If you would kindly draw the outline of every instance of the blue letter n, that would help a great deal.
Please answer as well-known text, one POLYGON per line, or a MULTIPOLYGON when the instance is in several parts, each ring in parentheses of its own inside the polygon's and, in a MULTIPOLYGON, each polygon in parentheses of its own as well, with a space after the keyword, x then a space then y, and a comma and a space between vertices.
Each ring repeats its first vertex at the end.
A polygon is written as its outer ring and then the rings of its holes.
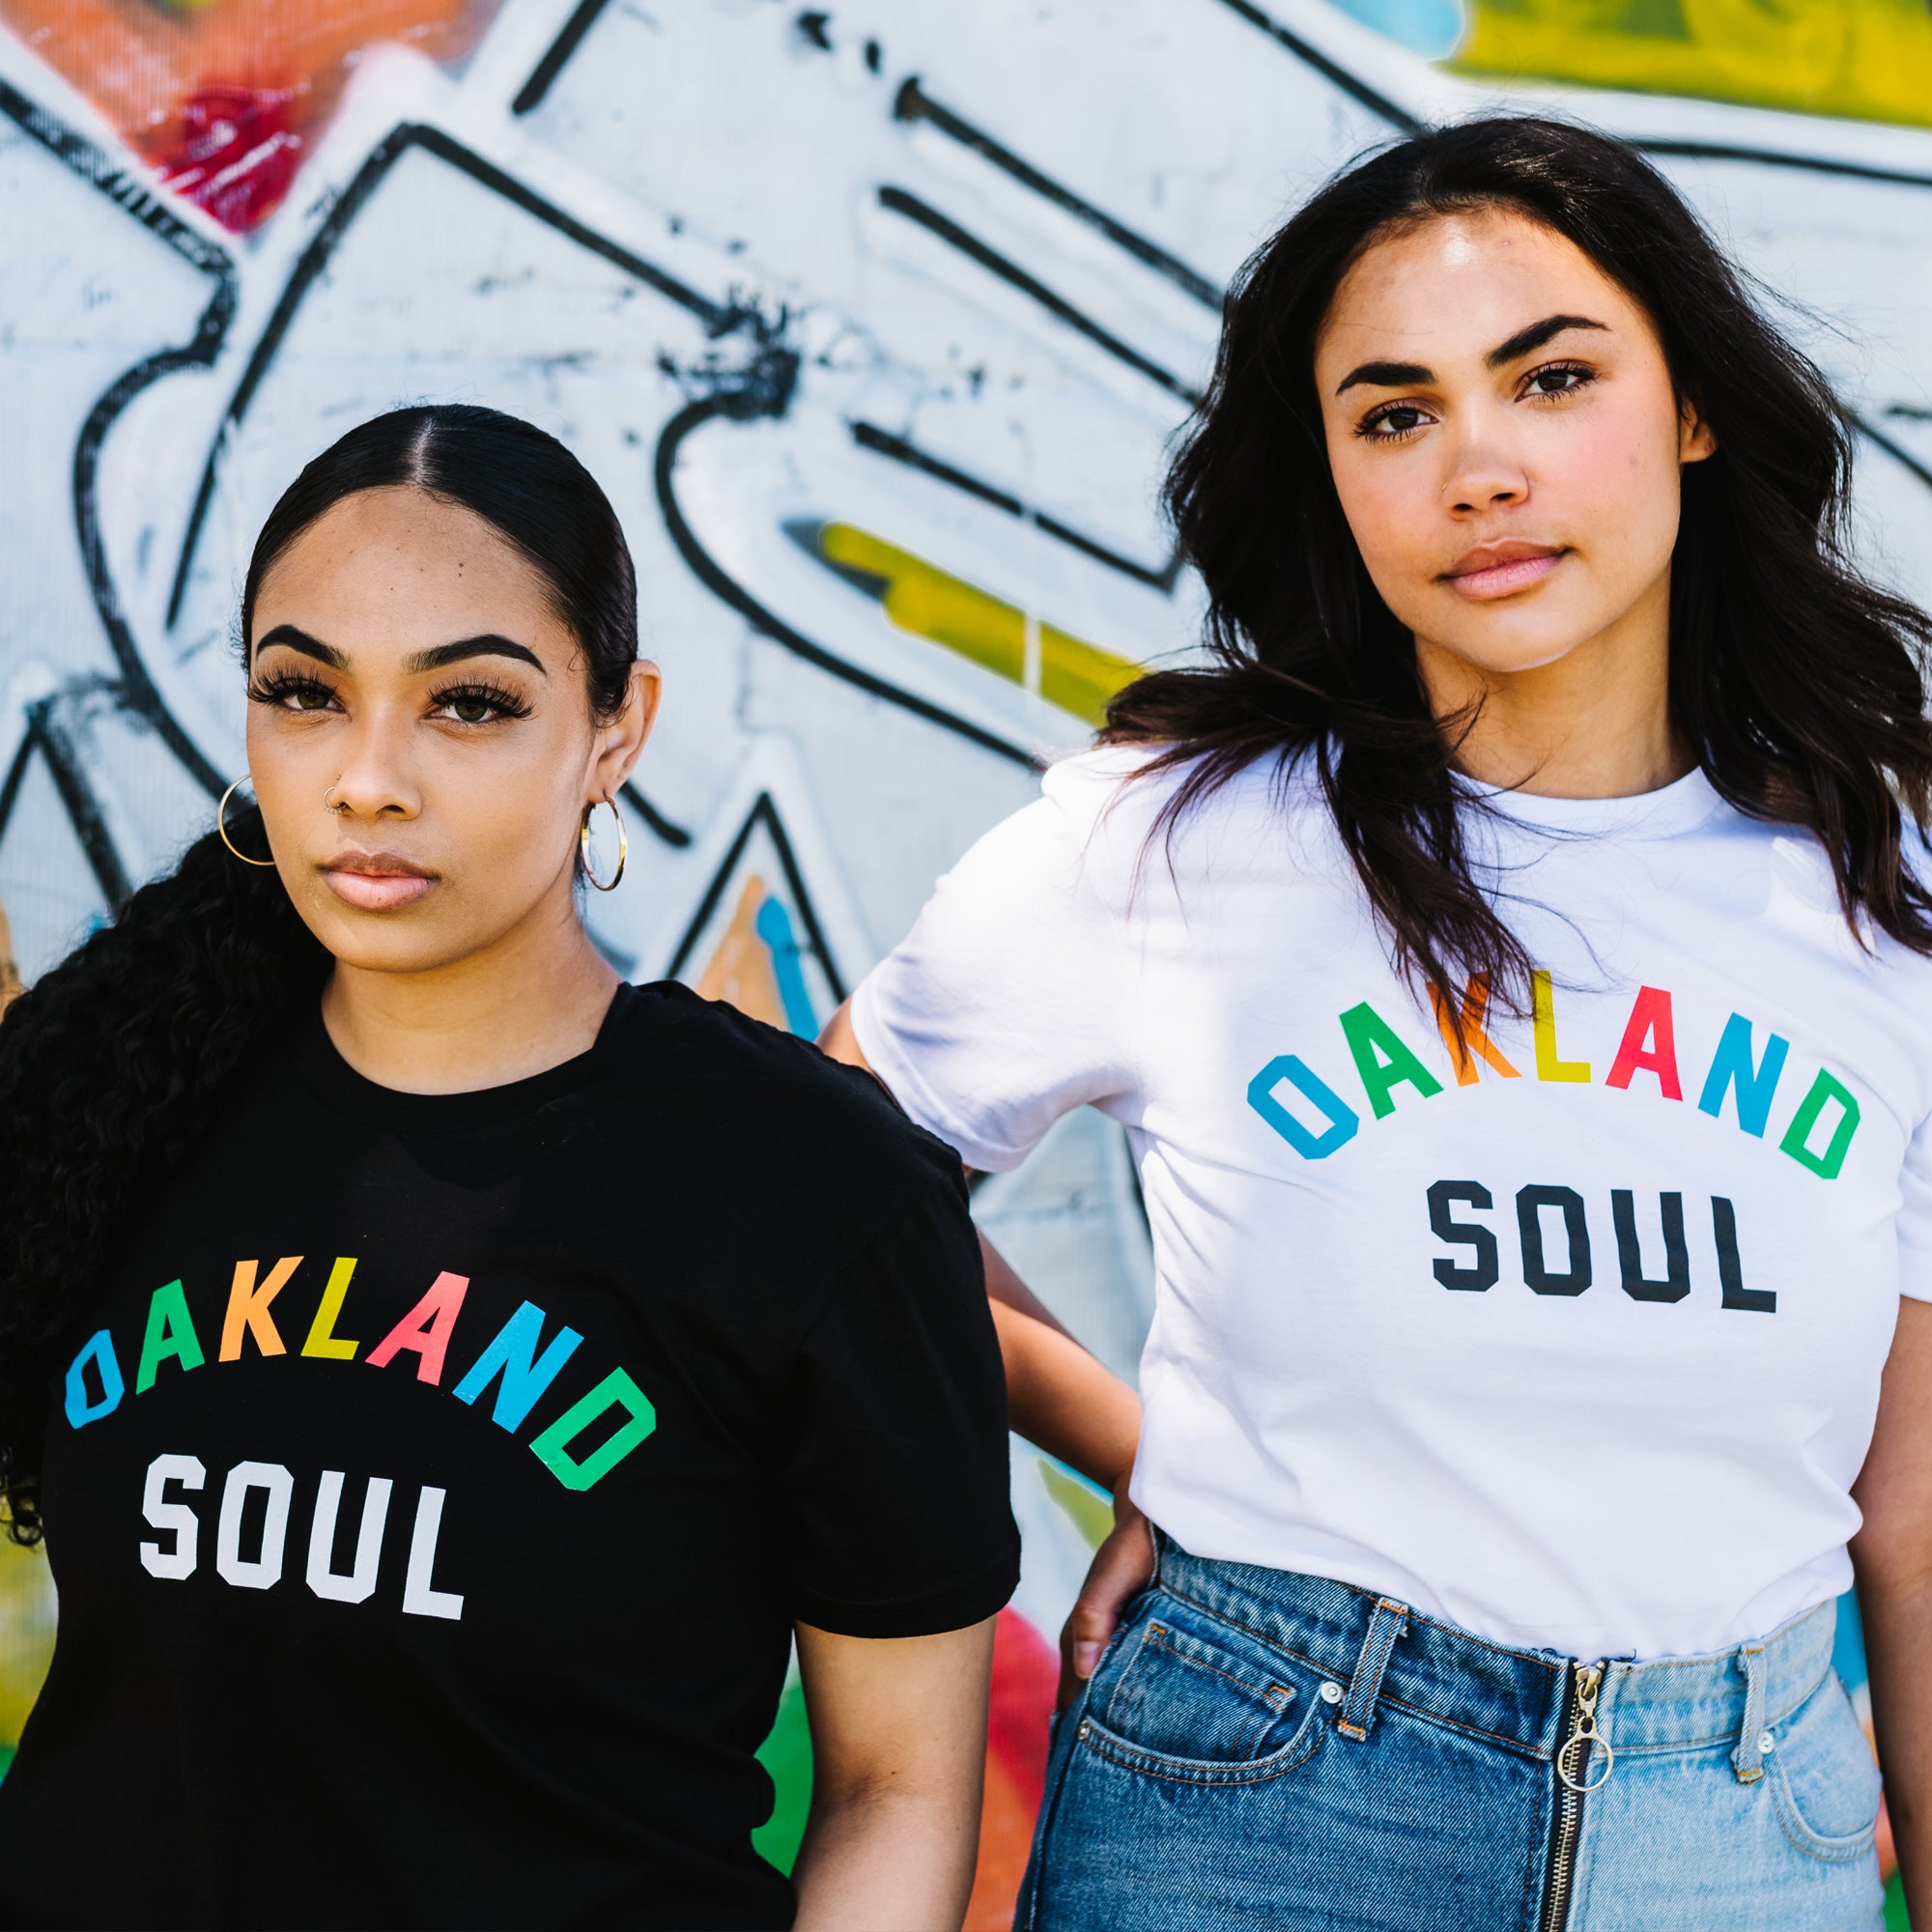
POLYGON ((472 1404, 498 1373, 502 1375, 492 1416, 500 1428, 514 1432, 566 1363, 582 1339, 579 1333, 565 1325, 540 1356, 536 1352, 545 1318, 543 1311, 526 1300, 489 1344, 452 1392, 466 1404, 472 1404))

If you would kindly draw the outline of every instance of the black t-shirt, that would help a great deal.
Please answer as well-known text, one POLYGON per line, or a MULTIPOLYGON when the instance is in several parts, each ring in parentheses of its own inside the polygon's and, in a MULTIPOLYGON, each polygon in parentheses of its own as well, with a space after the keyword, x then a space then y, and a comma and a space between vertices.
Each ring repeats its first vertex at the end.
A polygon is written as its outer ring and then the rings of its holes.
POLYGON ((532 1079, 469 1095, 402 1095, 356 1076, 309 1017, 255 1069, 138 1225, 63 1354, 44 1464, 43 1511, 61 1614, 53 1669, 0 1795, 0 1918, 33 1926, 788 1926, 791 1889, 750 1846, 773 1795, 754 1753, 775 1718, 793 1619, 863 1638, 946 1632, 995 1613, 1017 1580, 1001 1369, 956 1156, 905 1122, 874 1082, 728 1009, 668 985, 619 990, 592 1051, 532 1079))

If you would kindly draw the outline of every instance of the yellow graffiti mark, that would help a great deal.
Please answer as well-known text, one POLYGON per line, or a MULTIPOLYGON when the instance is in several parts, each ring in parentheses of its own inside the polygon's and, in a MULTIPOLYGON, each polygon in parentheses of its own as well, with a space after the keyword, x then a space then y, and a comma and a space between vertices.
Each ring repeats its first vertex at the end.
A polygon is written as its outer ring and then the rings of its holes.
POLYGON ((1024 687, 1092 724, 1103 723, 1106 700, 1141 672, 1141 666, 1035 619, 1018 608, 855 526, 832 522, 819 527, 814 536, 820 557, 855 578, 864 579, 898 627, 938 643, 1024 687))
POLYGON ((786 1012, 772 963, 770 950, 756 930, 757 914, 767 895, 763 880, 754 874, 747 878, 726 929, 695 987, 702 998, 728 1003, 748 1016, 783 1030, 787 1025, 786 1012))
POLYGON ((41 1548, 25 1548, 0 1539, 0 1747, 15 1745, 51 1662, 56 1621, 55 1596, 47 1562, 41 1548))
POLYGON ((1115 1525, 1112 1507, 1103 1495, 1072 1477, 1044 1458, 1037 1458, 1037 1463, 1044 1487, 1090 1548, 1097 1548, 1115 1525))
POLYGON ((1922 0, 1472 0, 1470 32, 1452 66, 1483 73, 1550 77, 1592 85, 1727 100, 1841 117, 1932 126, 1932 13, 1922 0))

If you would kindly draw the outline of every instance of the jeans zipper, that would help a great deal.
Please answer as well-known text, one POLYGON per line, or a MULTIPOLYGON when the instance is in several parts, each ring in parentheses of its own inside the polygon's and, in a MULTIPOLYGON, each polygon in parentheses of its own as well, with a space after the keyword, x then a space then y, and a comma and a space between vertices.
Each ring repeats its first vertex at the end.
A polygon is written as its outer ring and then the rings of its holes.
POLYGON ((1601 1666, 1577 1666, 1573 1670, 1565 1701, 1563 1742, 1554 1759, 1555 1805, 1547 1884, 1538 1932, 1563 1932, 1567 1924, 1586 1791, 1598 1788, 1607 1776, 1612 1764, 1606 1744, 1605 1776, 1592 1780, 1589 1775, 1592 1745, 1599 1743, 1594 1711, 1603 1675, 1601 1666))

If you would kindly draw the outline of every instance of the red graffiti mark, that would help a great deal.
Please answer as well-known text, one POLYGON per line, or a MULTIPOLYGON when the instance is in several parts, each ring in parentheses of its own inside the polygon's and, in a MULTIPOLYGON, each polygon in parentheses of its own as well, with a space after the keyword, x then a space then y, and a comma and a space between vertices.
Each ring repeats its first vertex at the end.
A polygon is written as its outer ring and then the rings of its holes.
POLYGON ((304 135, 295 126, 293 91, 217 85, 205 88, 181 105, 178 143, 173 153, 160 156, 161 185, 199 205, 231 231, 244 232, 257 226, 278 208, 289 190, 305 147, 304 135))
POLYGON ((373 45, 399 43, 440 62, 458 58, 471 46, 497 0, 186 0, 180 6, 151 4, 151 0, 0 0, 0 19, 84 95, 160 177, 160 185, 194 202, 234 232, 252 230, 281 205, 309 146, 332 113, 356 62, 373 45))
POLYGON ((1015 1610, 1004 1609, 996 1622, 981 1830, 974 1888, 965 1919, 965 1932, 1004 1932, 1010 1926, 1043 1789, 1048 1747, 1048 1721, 1058 1686, 1058 1655, 1046 1637, 1015 1610))

